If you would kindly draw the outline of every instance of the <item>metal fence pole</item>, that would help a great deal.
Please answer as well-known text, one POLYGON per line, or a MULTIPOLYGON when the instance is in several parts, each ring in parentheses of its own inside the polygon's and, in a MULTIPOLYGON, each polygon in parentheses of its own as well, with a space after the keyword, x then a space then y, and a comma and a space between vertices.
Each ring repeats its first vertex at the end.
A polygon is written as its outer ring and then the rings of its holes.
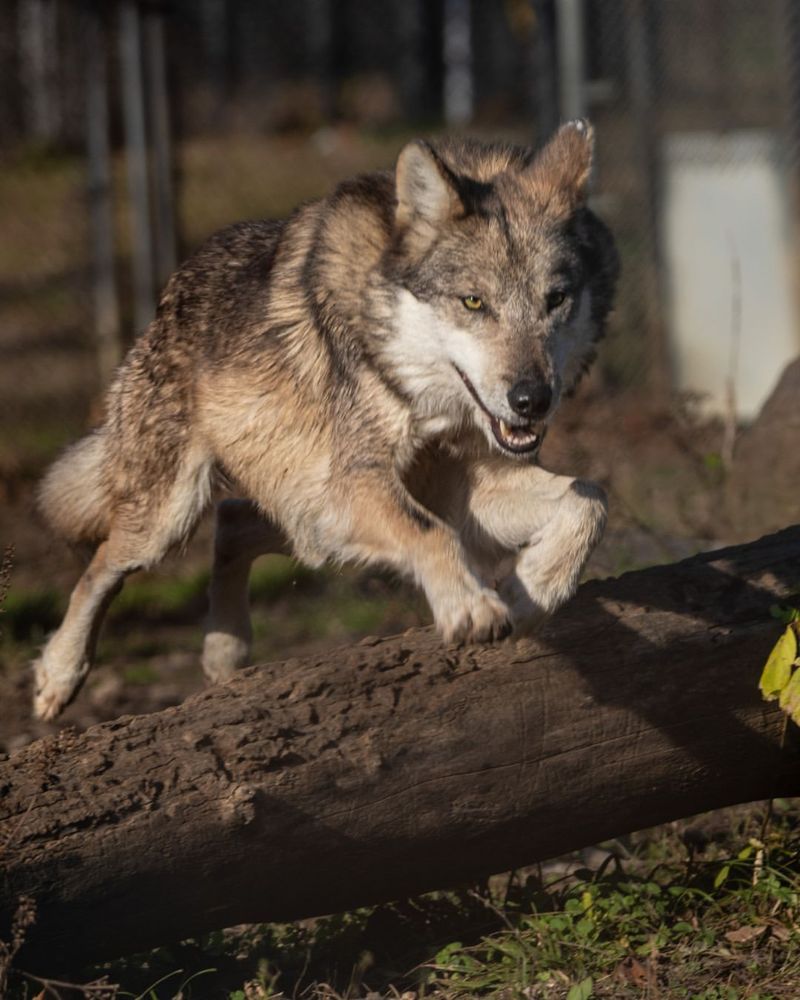
POLYGON ((559 72, 560 111, 563 120, 585 117, 586 112, 585 81, 585 40, 583 0, 557 0, 558 74, 559 72))
POLYGON ((164 13, 162 9, 153 9, 145 15, 147 90, 151 126, 155 223, 155 252, 156 276, 159 283, 163 285, 176 267, 176 242, 173 186, 171 136, 164 33, 164 13))
POLYGON ((662 399, 669 393, 672 385, 671 358, 664 318, 666 305, 663 289, 665 266, 663 258, 661 229, 662 191, 656 99, 653 75, 656 54, 649 15, 649 0, 625 0, 627 30, 626 49, 632 116, 643 204, 641 224, 646 245, 649 266, 644 271, 647 299, 647 317, 649 337, 649 379, 653 392, 662 399))
POLYGON ((800 5, 797 0, 783 0, 783 20, 788 58, 788 91, 789 119, 788 123, 789 143, 789 161, 795 186, 800 178, 800 5))
POLYGON ((535 61, 535 71, 534 76, 535 86, 534 105, 536 116, 536 141, 539 146, 543 145, 559 126, 559 111, 556 16, 554 0, 532 0, 535 18, 534 27, 534 48, 532 55, 535 61))
POLYGON ((151 225, 148 184, 148 165, 141 58, 140 15, 138 4, 133 0, 122 0, 119 12, 119 33, 123 112, 125 132, 127 177, 130 214, 134 301, 134 320, 137 331, 141 331, 152 319, 154 312, 154 292, 151 225))
POLYGON ((444 113, 445 121, 448 126, 456 126, 466 124, 471 120, 473 111, 472 43, 470 0, 444 0, 443 43, 444 81, 444 113))
POLYGON ((103 382, 107 382, 122 356, 118 301, 114 269, 114 247, 111 162, 109 141, 108 90, 105 37, 103 19, 98 0, 89 0, 85 16, 86 40, 86 88, 88 195, 91 232, 95 332, 99 373, 103 382))

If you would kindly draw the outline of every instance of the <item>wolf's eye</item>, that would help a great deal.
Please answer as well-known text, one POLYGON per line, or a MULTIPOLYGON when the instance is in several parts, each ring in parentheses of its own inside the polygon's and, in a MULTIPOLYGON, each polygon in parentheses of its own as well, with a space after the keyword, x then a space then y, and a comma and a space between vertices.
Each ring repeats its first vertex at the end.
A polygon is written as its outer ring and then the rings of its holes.
POLYGON ((464 306, 471 311, 477 311, 483 309, 483 302, 481 298, 473 295, 470 295, 465 297, 461 300, 464 306))
POLYGON ((546 298, 546 303, 547 313, 551 312, 563 304, 567 297, 567 290, 559 289, 549 292, 546 298))

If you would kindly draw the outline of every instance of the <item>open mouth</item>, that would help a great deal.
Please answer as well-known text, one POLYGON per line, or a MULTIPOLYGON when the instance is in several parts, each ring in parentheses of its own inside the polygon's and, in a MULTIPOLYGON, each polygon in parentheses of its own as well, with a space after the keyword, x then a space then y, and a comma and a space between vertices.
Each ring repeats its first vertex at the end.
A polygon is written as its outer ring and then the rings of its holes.
POLYGON ((514 454, 525 454, 534 452, 541 443, 543 435, 535 430, 530 423, 516 426, 510 425, 501 418, 497 417, 488 410, 468 378, 457 366, 453 366, 470 394, 484 414, 488 417, 493 434, 497 442, 504 450, 514 454))

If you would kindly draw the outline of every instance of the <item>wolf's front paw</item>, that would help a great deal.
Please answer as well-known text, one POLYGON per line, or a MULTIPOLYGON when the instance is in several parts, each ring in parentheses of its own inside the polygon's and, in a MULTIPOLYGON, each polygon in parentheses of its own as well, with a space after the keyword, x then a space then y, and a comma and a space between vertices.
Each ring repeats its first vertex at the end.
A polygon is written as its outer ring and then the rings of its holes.
POLYGON ((33 663, 34 683, 33 713, 36 718, 46 722, 56 718, 75 696, 86 671, 79 671, 77 677, 71 672, 55 670, 43 656, 33 663))
POLYGON ((515 625, 515 632, 519 635, 531 635, 539 629, 558 605, 558 600, 547 594, 537 590, 535 586, 526 587, 515 573, 501 582, 499 589, 511 612, 515 625))
POLYGON ((513 627, 509 610, 495 591, 489 588, 478 588, 461 603, 443 609, 436 617, 437 624, 446 643, 472 643, 497 641, 509 635, 513 627))

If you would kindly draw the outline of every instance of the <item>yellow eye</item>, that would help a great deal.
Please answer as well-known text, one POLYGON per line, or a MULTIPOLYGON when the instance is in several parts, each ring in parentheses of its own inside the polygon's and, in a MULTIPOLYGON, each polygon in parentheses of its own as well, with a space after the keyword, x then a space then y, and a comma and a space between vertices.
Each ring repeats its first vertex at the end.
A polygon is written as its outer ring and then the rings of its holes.
POLYGON ((470 295, 463 298, 462 302, 467 309, 473 311, 477 311, 483 309, 483 302, 481 298, 473 295, 470 295))

